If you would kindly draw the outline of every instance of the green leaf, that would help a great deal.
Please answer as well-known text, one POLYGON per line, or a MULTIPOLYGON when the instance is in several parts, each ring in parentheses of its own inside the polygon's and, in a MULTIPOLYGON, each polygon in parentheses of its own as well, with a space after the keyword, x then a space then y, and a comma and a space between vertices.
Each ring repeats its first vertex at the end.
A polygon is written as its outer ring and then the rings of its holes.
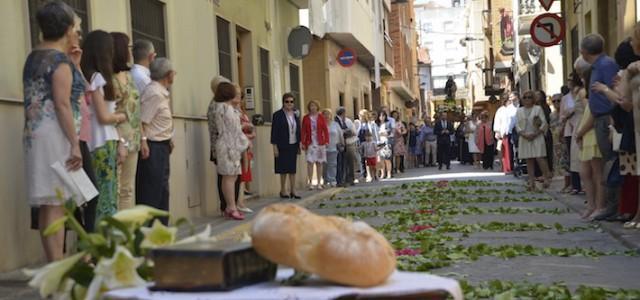
POLYGON ((81 286, 88 288, 90 284, 93 279, 94 275, 93 267, 89 266, 86 262, 80 261, 70 271, 68 276, 81 286))
POLYGON ((56 233, 64 228, 66 221, 67 223, 68 218, 67 215, 56 220, 52 223, 44 230, 43 235, 44 237, 50 236, 56 233))
POLYGON ((112 227, 116 229, 121 232, 124 236, 125 238, 125 242, 130 240, 131 238, 131 232, 129 227, 123 223, 109 216, 110 217, 104 217, 101 221, 107 224, 108 226, 106 227, 112 227))

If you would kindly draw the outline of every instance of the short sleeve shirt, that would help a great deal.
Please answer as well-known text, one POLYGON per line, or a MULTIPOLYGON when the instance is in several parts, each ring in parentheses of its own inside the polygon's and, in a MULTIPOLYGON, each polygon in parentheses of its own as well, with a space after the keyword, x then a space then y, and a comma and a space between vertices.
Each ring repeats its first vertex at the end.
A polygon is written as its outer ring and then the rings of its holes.
POLYGON ((172 114, 170 104, 169 91, 159 83, 153 80, 145 89, 141 97, 141 120, 145 127, 145 134, 149 141, 165 141, 172 138, 173 126, 172 114))

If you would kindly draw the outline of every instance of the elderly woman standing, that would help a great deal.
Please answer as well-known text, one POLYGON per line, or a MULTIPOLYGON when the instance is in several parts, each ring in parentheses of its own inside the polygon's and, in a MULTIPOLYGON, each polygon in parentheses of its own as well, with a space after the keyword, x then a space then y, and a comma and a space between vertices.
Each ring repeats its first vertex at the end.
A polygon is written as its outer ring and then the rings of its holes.
POLYGON ((295 194, 295 177, 297 166, 297 157, 300 153, 300 122, 295 113, 295 97, 290 93, 285 93, 282 98, 283 104, 282 108, 274 113, 272 117, 271 138, 271 144, 273 145, 275 173, 280 175, 281 182, 280 197, 290 199, 288 198, 300 199, 301 197, 295 194), (287 195, 285 191, 287 179, 288 178, 290 191, 287 195))
MULTIPOLYGON (((84 84, 82 77, 74 76, 78 71, 65 53, 78 46, 80 25, 71 7, 61 2, 49 2, 39 9, 35 17, 42 32, 43 41, 29 54, 25 63, 23 73, 25 120, 23 139, 25 150, 25 164, 27 195, 30 206, 39 208, 38 217, 41 232, 64 214, 61 203, 56 197, 56 189, 65 186, 50 166, 54 163, 63 162, 68 170, 77 170, 82 168, 82 156, 78 140, 80 117, 80 96, 82 89, 73 89, 84 84)), ((51 235, 41 237, 47 260, 52 261, 63 258, 64 231, 61 230, 51 235)), ((63 188, 64 197, 73 196, 70 190, 63 188)))
POLYGON ((321 112, 328 126, 328 132, 329 142, 326 149, 327 161, 324 170, 324 183, 334 187, 337 185, 337 181, 336 177, 337 173, 337 160, 339 148, 344 147, 345 144, 342 129, 338 123, 333 118, 331 109, 325 109, 321 112))
POLYGON ((494 156, 495 150, 494 133, 491 125, 489 122, 489 113, 485 109, 479 116, 480 122, 476 128, 475 137, 475 143, 479 150, 479 152, 482 158, 482 166, 484 170, 490 169, 493 170, 494 156))
POLYGON ((240 104, 241 98, 241 93, 238 87, 230 83, 223 82, 218 85, 214 98, 216 102, 214 116, 218 133, 218 137, 215 144, 218 162, 218 173, 223 176, 222 188, 226 204, 225 217, 236 220, 243 220, 244 216, 237 208, 234 187, 236 181, 241 173, 241 161, 243 152, 249 147, 249 141, 243 132, 240 120, 240 112, 235 108, 240 104))
POLYGON ((132 78, 129 66, 131 62, 131 51, 129 47, 130 38, 125 34, 120 32, 111 32, 114 43, 114 56, 113 65, 114 77, 113 81, 116 100, 116 112, 122 113, 127 116, 127 121, 116 126, 120 137, 118 145, 118 160, 119 164, 118 177, 119 182, 118 205, 119 210, 130 208, 134 206, 135 202, 135 179, 137 168, 138 154, 140 147, 141 136, 140 105, 139 94, 132 78))
POLYGON ((534 104, 535 98, 535 93, 530 90, 524 93, 522 99, 522 107, 518 108, 517 115, 517 120, 516 127, 519 134, 519 159, 526 159, 527 163, 528 179, 529 183, 527 189, 530 191, 535 190, 535 179, 534 172, 536 162, 539 164, 544 176, 544 188, 549 187, 551 178, 546 158, 547 154, 544 135, 548 128, 544 112, 540 106, 534 104))
POLYGON ((322 180, 322 165, 327 161, 326 152, 326 146, 329 142, 329 134, 327 125, 324 119, 319 113, 319 103, 312 100, 307 104, 308 114, 303 117, 302 123, 301 140, 302 150, 306 150, 306 155, 308 175, 307 183, 310 190, 314 189, 312 182, 314 164, 316 168, 317 184, 317 189, 322 189, 321 178, 322 180))

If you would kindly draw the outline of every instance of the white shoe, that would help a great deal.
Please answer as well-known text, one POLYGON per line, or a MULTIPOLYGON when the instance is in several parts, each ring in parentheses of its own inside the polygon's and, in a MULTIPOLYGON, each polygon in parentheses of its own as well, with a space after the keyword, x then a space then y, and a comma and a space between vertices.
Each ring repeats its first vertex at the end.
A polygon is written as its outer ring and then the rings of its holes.
POLYGON ((238 207, 237 209, 242 212, 247 213, 253 213, 254 211, 247 207, 238 207))

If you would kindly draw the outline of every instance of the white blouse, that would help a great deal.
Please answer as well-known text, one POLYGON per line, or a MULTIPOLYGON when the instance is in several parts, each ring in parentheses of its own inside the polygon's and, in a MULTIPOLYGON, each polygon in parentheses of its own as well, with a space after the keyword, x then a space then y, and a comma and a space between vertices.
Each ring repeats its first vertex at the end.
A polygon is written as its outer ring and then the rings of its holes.
MULTIPOLYGON (((89 99, 90 105, 90 114, 92 138, 88 143, 89 150, 92 152, 97 148, 104 146, 107 141, 117 141, 119 137, 116 127, 111 124, 100 124, 96 113, 95 104, 91 99, 89 99)), ((90 84, 88 88, 88 92, 99 91, 104 97, 104 91, 103 87, 106 85, 106 81, 100 73, 96 72, 92 77, 90 84)), ((109 113, 115 113, 116 109, 116 101, 109 101, 105 99, 106 106, 109 113)))

